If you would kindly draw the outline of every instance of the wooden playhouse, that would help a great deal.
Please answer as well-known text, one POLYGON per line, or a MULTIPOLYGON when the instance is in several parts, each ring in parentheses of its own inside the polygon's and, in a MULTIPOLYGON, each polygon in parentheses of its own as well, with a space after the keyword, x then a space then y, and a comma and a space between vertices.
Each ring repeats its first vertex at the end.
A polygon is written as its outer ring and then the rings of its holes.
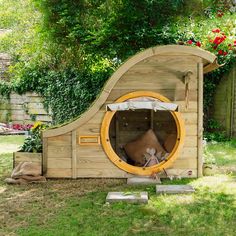
MULTIPOLYGON (((135 175, 149 176, 153 173, 161 172, 164 168, 169 175, 176 175, 184 177, 198 177, 202 175, 203 101, 203 74, 218 68, 216 56, 199 48, 179 45, 169 45, 167 46, 159 46, 148 49, 132 57, 119 67, 107 82, 101 93, 91 107, 76 120, 61 127, 47 130, 43 132, 43 171, 45 176, 51 178, 95 178, 99 177, 110 178, 125 178, 135 175), (134 164, 127 156, 127 150, 124 150, 127 144, 143 137, 150 130, 156 135, 158 142, 169 154, 156 164, 151 166, 139 165, 134 164)), ((139 142, 133 144, 137 147, 141 146, 139 142)))

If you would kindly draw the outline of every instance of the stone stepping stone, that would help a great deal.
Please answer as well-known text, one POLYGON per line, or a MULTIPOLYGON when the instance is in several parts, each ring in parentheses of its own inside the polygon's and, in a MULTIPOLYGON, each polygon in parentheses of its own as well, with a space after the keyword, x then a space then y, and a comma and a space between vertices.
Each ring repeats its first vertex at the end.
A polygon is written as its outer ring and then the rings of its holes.
POLYGON ((130 185, 156 185, 161 183, 161 181, 158 177, 158 179, 153 179, 149 177, 132 177, 127 179, 127 184, 130 185))
POLYGON ((156 185, 156 194, 182 194, 191 193, 195 192, 195 189, 190 185, 156 185))
POLYGON ((117 202, 121 202, 136 203, 140 203, 144 204, 148 203, 148 193, 146 192, 109 192, 106 198, 106 202, 110 203, 117 202))

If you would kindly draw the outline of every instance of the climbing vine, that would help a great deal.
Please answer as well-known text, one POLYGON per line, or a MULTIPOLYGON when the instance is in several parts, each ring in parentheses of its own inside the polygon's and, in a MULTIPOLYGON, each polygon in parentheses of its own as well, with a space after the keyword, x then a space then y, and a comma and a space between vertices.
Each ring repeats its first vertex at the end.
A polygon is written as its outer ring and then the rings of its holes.
MULTIPOLYGON (((79 1, 65 0, 45 1, 33 0, 24 0, 32 4, 37 17, 33 19, 35 26, 30 25, 30 31, 23 32, 25 43, 21 44, 9 49, 13 59, 13 63, 9 70, 12 78, 11 82, 0 82, 0 95, 9 96, 10 92, 14 91, 21 94, 27 91, 35 91, 45 97, 45 107, 52 110, 54 123, 62 123, 79 115, 93 102, 103 85, 116 68, 130 56, 151 46, 167 44, 184 44, 209 50, 217 55, 220 63, 225 63, 224 67, 206 76, 204 87, 206 94, 212 96, 205 96, 204 104, 205 114, 210 117, 209 108, 212 104, 213 95, 217 84, 223 73, 229 70, 234 59, 235 45, 233 38, 235 34, 235 16, 233 6, 230 1, 198 0, 189 1, 185 0, 146 0, 142 1, 130 0, 107 1, 95 0, 79 1)), ((4 43, 10 38, 0 39, 0 42, 4 43)), ((7 50, 7 46, 0 46, 7 50)), ((24 26, 28 24, 26 20, 24 26)))

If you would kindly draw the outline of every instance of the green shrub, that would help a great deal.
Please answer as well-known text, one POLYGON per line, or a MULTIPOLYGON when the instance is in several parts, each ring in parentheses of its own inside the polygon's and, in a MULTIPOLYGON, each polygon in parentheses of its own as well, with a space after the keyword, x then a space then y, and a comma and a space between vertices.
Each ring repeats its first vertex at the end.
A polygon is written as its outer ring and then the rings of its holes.
MULTIPOLYGON (((8 51, 12 55, 13 63, 9 71, 12 78, 11 84, 0 84, 0 94, 7 96, 11 90, 21 94, 27 91, 35 91, 45 97, 45 108, 51 107, 54 123, 63 123, 80 115, 95 99, 105 82, 116 68, 130 56, 146 48, 156 45, 181 43, 186 45, 190 39, 195 47, 199 41, 202 48, 209 50, 218 55, 220 63, 226 63, 224 67, 206 76, 204 88, 209 96, 205 96, 204 105, 204 112, 208 120, 210 113, 209 108, 212 104, 212 100, 216 85, 224 73, 229 70, 234 59, 233 52, 228 50, 228 45, 232 40, 234 29, 235 14, 229 13, 230 4, 222 4, 222 1, 200 0, 189 1, 185 0, 146 0, 142 1, 130 0, 108 0, 104 1, 98 0, 79 1, 65 0, 45 1, 33 0, 24 0, 25 4, 20 12, 21 18, 16 12, 16 18, 11 17, 9 12, 14 15, 14 11, 6 11, 9 16, 8 23, 3 23, 12 29, 12 33, 0 39, 0 50, 8 51), (227 38, 216 50, 208 38, 217 36, 211 30, 218 28, 226 34, 227 38), (227 55, 218 54, 218 49, 228 51, 227 55), (219 9, 224 13, 219 17, 219 9)), ((18 0, 14 3, 6 0, 6 5, 2 9, 11 3, 13 8, 22 1, 18 0)), ((4 13, 0 8, 0 18, 4 13)))
POLYGON ((31 128, 29 137, 26 138, 23 145, 21 146, 20 151, 20 152, 24 152, 41 153, 42 151, 42 145, 41 132, 47 128, 48 126, 45 124, 39 123, 41 122, 36 122, 34 126, 31 128))

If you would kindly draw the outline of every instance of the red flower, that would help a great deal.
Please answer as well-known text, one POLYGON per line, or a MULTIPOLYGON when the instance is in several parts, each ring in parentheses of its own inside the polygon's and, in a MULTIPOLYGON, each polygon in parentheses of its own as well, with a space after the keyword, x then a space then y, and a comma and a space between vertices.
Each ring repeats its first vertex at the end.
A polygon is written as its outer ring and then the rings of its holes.
POLYGON ((220 29, 218 28, 214 29, 211 31, 214 33, 220 33, 220 29))
POLYGON ((236 47, 236 39, 234 42, 234 47, 236 47))
POLYGON ((190 45, 194 42, 192 40, 188 40, 187 43, 187 44, 191 44, 190 45))
POLYGON ((225 14, 220 10, 217 11, 217 16, 220 17, 221 17, 225 14))
POLYGON ((218 45, 223 42, 226 38, 226 36, 220 36, 222 37, 217 36, 214 40, 213 43, 217 45, 218 45))
POLYGON ((196 42, 196 46, 201 47, 201 43, 202 42, 198 41, 196 42))
POLYGON ((223 52, 223 54, 225 57, 228 53, 229 52, 223 52))
POLYGON ((212 47, 215 49, 217 49, 218 45, 216 45, 212 47))
POLYGON ((223 53, 223 50, 219 50, 218 53, 219 55, 223 55, 224 51, 223 53))

